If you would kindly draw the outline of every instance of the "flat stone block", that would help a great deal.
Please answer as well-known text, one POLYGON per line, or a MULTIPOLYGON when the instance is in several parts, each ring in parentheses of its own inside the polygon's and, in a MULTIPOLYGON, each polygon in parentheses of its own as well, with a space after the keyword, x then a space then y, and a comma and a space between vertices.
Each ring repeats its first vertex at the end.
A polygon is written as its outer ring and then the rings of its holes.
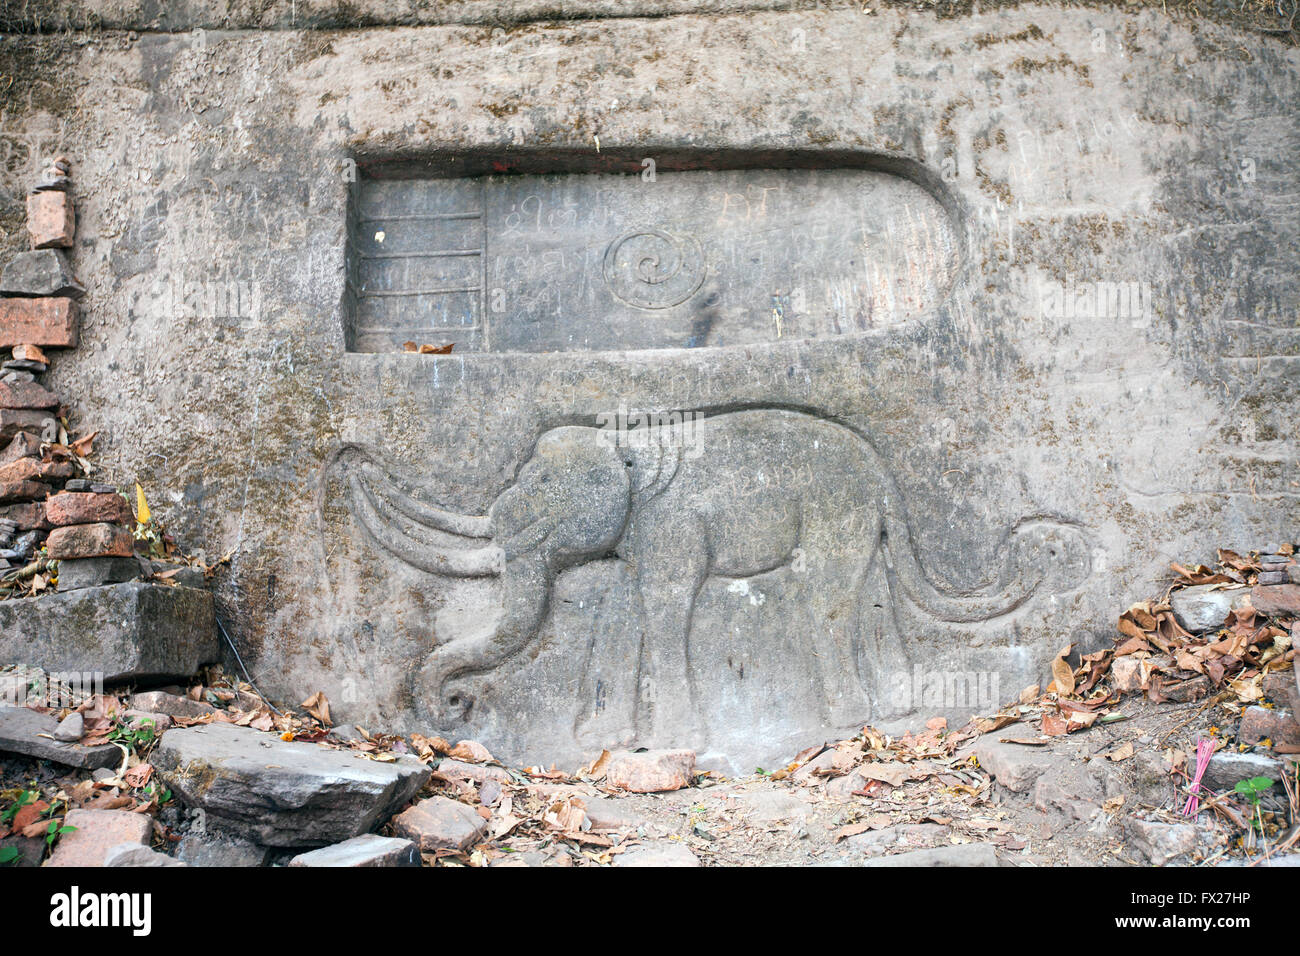
POLYGON ((417 867, 421 865, 421 858, 417 847, 411 840, 367 834, 294 857, 287 866, 294 867, 417 867))
POLYGON ((40 712, 24 707, 0 704, 0 751, 42 759, 81 769, 92 769, 117 766, 122 758, 122 753, 116 746, 108 745, 87 748, 74 743, 61 742, 52 738, 60 722, 53 714, 40 712))
POLYGON ((5 267, 0 277, 0 294, 7 296, 65 296, 79 298, 84 295, 85 289, 77 280, 72 271, 64 253, 57 249, 40 249, 16 255, 5 267))
POLYGON ((219 660, 220 652, 212 597, 209 591, 180 587, 163 587, 139 581, 0 602, 0 660, 42 668, 50 672, 102 672, 105 683, 168 677, 189 677, 203 664, 219 660))
POLYGON ((96 557, 92 558, 64 559, 60 561, 58 569, 58 591, 63 592, 130 581, 140 576, 141 570, 139 562, 133 557, 96 557))
POLYGON ((231 832, 265 846, 306 847, 338 842, 367 832, 412 798, 428 778, 429 768, 412 756, 388 763, 368 760, 354 753, 329 749, 312 744, 281 741, 277 736, 227 724, 213 724, 167 731, 153 755, 153 764, 187 805, 200 807, 207 813, 207 825, 231 832))

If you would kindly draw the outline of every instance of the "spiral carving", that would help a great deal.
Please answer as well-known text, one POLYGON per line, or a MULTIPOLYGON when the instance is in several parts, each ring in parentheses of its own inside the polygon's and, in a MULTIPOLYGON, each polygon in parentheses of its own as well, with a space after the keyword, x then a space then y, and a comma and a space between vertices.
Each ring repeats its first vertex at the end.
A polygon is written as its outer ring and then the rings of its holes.
POLYGON ((605 280, 613 295, 626 304, 643 309, 665 309, 679 304, 690 298, 702 285, 706 272, 702 249, 698 241, 691 236, 675 236, 660 230, 634 230, 619 237, 607 248, 603 269, 605 280))

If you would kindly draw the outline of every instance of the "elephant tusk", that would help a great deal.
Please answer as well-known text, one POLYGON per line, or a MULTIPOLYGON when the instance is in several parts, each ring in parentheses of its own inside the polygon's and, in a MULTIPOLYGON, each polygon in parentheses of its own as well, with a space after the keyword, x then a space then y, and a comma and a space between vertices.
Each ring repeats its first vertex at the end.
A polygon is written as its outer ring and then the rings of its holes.
POLYGON ((372 462, 367 461, 361 466, 368 481, 398 511, 415 522, 462 537, 488 539, 492 537, 490 518, 486 516, 467 516, 432 506, 418 500, 405 491, 388 476, 378 471, 372 462))
POLYGON ((504 569, 504 551, 498 546, 488 546, 463 550, 438 548, 412 539, 383 517, 375 508, 368 488, 354 472, 349 478, 354 514, 367 531, 381 546, 416 568, 436 574, 454 577, 487 577, 501 574, 504 569))

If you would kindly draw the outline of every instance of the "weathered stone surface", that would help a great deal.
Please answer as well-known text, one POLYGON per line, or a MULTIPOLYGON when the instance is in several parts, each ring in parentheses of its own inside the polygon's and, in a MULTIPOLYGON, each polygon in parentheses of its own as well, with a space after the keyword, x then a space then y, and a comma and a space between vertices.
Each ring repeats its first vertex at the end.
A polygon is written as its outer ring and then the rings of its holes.
POLYGON ((271 851, 268 847, 232 835, 209 831, 206 827, 186 834, 176 846, 176 858, 190 866, 203 867, 259 867, 265 864, 271 851))
POLYGON ((407 839, 384 837, 372 834, 367 834, 299 855, 290 860, 289 867, 417 867, 421 865, 421 856, 415 843, 407 839))
POLYGON ((629 807, 625 801, 611 798, 585 795, 581 797, 585 807, 585 812, 594 830, 636 829, 644 824, 644 816, 629 807))
POLYGON ((1046 811, 1056 810, 1065 813, 1076 820, 1089 821, 1098 811, 1104 797, 1102 786, 1086 768, 1075 763, 1066 763, 1040 774, 1034 782, 1033 801, 1035 808, 1046 811))
POLYGON ((264 845, 291 847, 337 842, 367 832, 413 796, 430 774, 426 766, 413 758, 404 757, 391 764, 365 760, 349 752, 281 740, 275 736, 221 723, 167 731, 151 760, 185 802, 205 810, 209 826, 222 828, 264 845))
POLYGON ((927 848, 893 855, 870 858, 857 865, 869 867, 994 867, 1002 865, 992 844, 969 843, 943 847, 927 848))
POLYGON ((974 752, 981 768, 987 770, 998 783, 1016 792, 1028 792, 1040 776, 1049 771, 1058 770, 1065 765, 1065 759, 1044 749, 1021 745, 1002 743, 990 737, 982 737, 975 745, 974 752))
POLYGON ((53 714, 43 713, 24 707, 0 703, 0 751, 21 754, 81 769, 115 766, 121 762, 122 753, 117 747, 110 745, 86 747, 53 739, 59 722, 53 714))
POLYGON ((0 602, 0 660, 40 667, 52 672, 101 672, 106 682, 194 675, 200 665, 220 660, 220 648, 211 593, 201 590, 133 582, 0 602))
POLYGON ((69 591, 130 581, 140 576, 142 570, 136 558, 112 557, 61 559, 58 569, 58 591, 69 591))
POLYGON ((487 831, 488 822, 471 806, 445 797, 435 796, 420 801, 392 819, 393 832, 414 841, 422 852, 442 849, 465 850, 481 839, 487 831))
MULTIPOLYGON (((298 30, 222 35, 198 72, 173 69, 194 51, 181 22, 229 27, 172 4, 126 61, 69 44, 49 66, 78 77, 69 111, 80 181, 96 185, 94 348, 59 357, 59 388, 95 402, 113 475, 152 475, 189 506, 175 508, 178 538, 216 555, 239 541, 226 596, 237 608, 231 635, 272 697, 298 701, 320 688, 348 722, 476 738, 511 763, 577 766, 601 749, 684 746, 773 767, 817 739, 943 712, 961 718, 983 707, 941 693, 942 709, 914 700, 912 676, 996 675, 1004 697, 1039 681, 1064 633, 1109 641, 1117 608, 1162 590, 1170 562, 1211 560, 1215 545, 1244 553, 1293 526, 1296 234, 1292 210, 1263 200, 1300 193, 1290 110, 1259 106, 1297 102, 1298 68, 1285 39, 1149 5, 979 5, 978 17, 887 4, 869 18, 836 5, 713 16, 578 17, 491 35, 437 26, 340 30, 321 45, 298 30), (364 237, 348 209, 381 179, 375 158, 415 156, 400 188, 487 198, 482 218, 441 221, 471 267, 451 308, 424 338, 456 349, 450 356, 350 351, 344 308, 355 275, 344 268, 364 237), (832 445, 796 431, 787 441, 705 427, 700 456, 660 467, 654 449, 633 449, 632 481, 592 481, 555 457, 556 429, 628 409, 786 410, 848 424, 876 454, 840 459, 832 445), (444 572, 495 569, 495 552, 444 562, 435 550, 489 540, 423 528, 382 493, 377 516, 353 487, 375 469, 411 478, 408 498, 466 515, 494 515, 510 573, 465 579, 444 572), (631 313, 654 290, 627 283, 632 230, 656 230, 700 256, 705 280, 683 303, 631 313), (812 207, 806 217, 791 169, 870 187, 869 232, 852 272, 824 260, 844 221, 812 207), (165 175, 123 176, 121 154, 94 139, 131 116, 137 157, 173 156, 178 103, 198 103, 216 131, 238 106, 239 141, 207 137, 169 162, 165 175), (259 56, 293 59, 282 78, 249 102, 242 67, 259 56), (1040 547, 1012 531, 1038 515, 1073 530, 1040 547), (561 347, 547 354, 496 350, 532 327, 561 347), (340 175, 340 129, 358 158, 355 183, 340 175), (528 249, 515 283, 493 250, 528 249), (907 221, 904 199, 929 224, 929 253, 907 221), (217 277, 260 286, 254 297, 215 289, 217 277), (574 120, 595 107, 590 76, 601 76, 599 124, 574 120), (755 50, 789 50, 793 29, 807 56, 756 57, 755 50), (169 93, 123 104, 126 83, 169 93), (585 184, 610 170, 610 203, 585 184), (508 625, 495 642, 483 633, 495 619, 508 625)), ((486 18, 502 4, 427 4, 410 21, 486 18)), ((49 116, 35 107, 6 117, 13 137, 41 135, 49 116)), ((256 3, 233 13, 246 25, 303 23, 256 3)), ((665 256, 639 258, 630 278, 653 279, 665 256)), ((314 5, 310 15, 347 27, 347 13, 314 5)), ((390 229, 391 254, 416 233, 390 229)))
POLYGON ((1212 585, 1199 585, 1175 590, 1170 597, 1170 604, 1180 625, 1193 634, 1200 634, 1221 628, 1230 611, 1243 603, 1246 591, 1241 589, 1228 590, 1212 585))
MULTIPOLYGON (((134 554, 134 539, 129 531, 117 525, 102 523, 59 527, 50 532, 46 543, 48 554, 53 558, 129 557, 134 554)), ((47 501, 46 514, 50 513, 47 501)))
POLYGON ((450 778, 457 778, 471 780, 480 784, 489 779, 504 783, 511 782, 512 778, 507 770, 501 767, 481 764, 471 764, 445 757, 439 764, 437 768, 438 773, 450 778))
POLYGON ((1285 584, 1251 588, 1250 592, 1252 604, 1259 613, 1267 615, 1279 614, 1300 615, 1300 584, 1285 584))
POLYGON ((21 383, 0 383, 0 407, 14 409, 50 409, 57 408, 59 404, 58 396, 35 382, 21 383))
POLYGON ((32 249, 59 248, 69 248, 73 246, 75 227, 74 205, 69 195, 63 191, 51 190, 29 193, 27 199, 27 226, 32 249))
POLYGON ((100 523, 127 525, 134 524, 134 516, 126 499, 118 494, 99 494, 87 492, 64 492, 50 496, 46 506, 48 520, 55 526, 100 523))
POLYGON ((1225 750, 1221 750, 1212 756, 1203 777, 1204 785, 1216 791, 1232 790, 1239 781, 1262 776, 1277 780, 1284 764, 1281 759, 1263 754, 1247 752, 1241 753, 1225 750))
POLYGON ((1243 711, 1237 737, 1238 743, 1252 746, 1267 741, 1269 746, 1283 753, 1300 754, 1300 727, 1291 711, 1280 708, 1271 709, 1258 706, 1249 706, 1243 711))
POLYGON ((1261 683, 1261 688, 1266 697, 1295 714, 1300 712, 1300 669, 1293 666, 1291 670, 1270 672, 1265 674, 1261 683))
POLYGON ((0 348, 27 344, 50 347, 76 348, 79 340, 79 320, 76 300, 66 297, 47 298, 0 298, 0 348))
POLYGON ((164 714, 173 717, 195 718, 204 716, 217 710, 214 706, 204 701, 198 701, 185 697, 160 691, 151 691, 133 694, 130 700, 130 708, 144 712, 164 714))
POLYGON ((699 859, 688 847, 679 842, 664 840, 648 842, 632 848, 614 858, 613 866, 626 868, 697 867, 701 866, 699 859))
POLYGON ((693 785, 695 753, 689 750, 660 750, 640 753, 626 752, 613 755, 606 769, 606 780, 610 786, 635 792, 657 792, 681 789, 693 785))
POLYGON ((1168 823, 1130 818, 1126 825, 1126 831, 1132 844, 1152 865, 1161 866, 1193 852, 1200 842, 1199 831, 1194 824, 1168 823))
POLYGON ((106 867, 185 867, 189 864, 166 854, 154 850, 146 846, 124 843, 109 849, 104 856, 102 865, 106 867))
POLYGON ((57 249, 41 249, 19 254, 6 264, 0 276, 0 294, 8 296, 62 296, 81 299, 85 291, 74 275, 64 253, 57 249))
POLYGON ((63 742, 76 742, 81 739, 84 727, 84 716, 79 712, 73 712, 59 722, 52 735, 55 740, 63 742))
POLYGON ((76 828, 60 837, 50 858, 44 865, 51 867, 102 867, 109 852, 125 844, 147 847, 152 831, 152 819, 149 815, 117 809, 109 810, 69 810, 64 820, 64 826, 76 828))

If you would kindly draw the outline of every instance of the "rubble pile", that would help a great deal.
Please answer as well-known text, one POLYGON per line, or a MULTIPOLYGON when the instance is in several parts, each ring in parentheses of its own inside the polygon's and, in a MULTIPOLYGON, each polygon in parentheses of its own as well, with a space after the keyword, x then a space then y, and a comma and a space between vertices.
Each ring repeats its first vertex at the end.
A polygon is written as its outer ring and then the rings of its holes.
POLYGON ((0 694, 20 706, 0 707, 0 865, 237 866, 682 866, 822 862, 874 866, 1026 866, 1064 863, 1290 865, 1299 858, 1300 790, 1296 719, 1300 697, 1295 668, 1295 550, 1288 545, 1245 557, 1222 550, 1214 567, 1173 565, 1176 576, 1162 597, 1135 604, 1118 616, 1113 646, 1089 652, 1066 646, 1051 663, 1049 683, 1024 688, 1013 703, 954 728, 937 716, 897 738, 867 725, 853 738, 812 745, 782 767, 728 780, 685 749, 600 754, 576 770, 503 766, 481 743, 334 725, 328 700, 319 691, 295 707, 275 706, 219 666, 207 667, 194 682, 140 691, 79 695, 30 667, 0 671, 0 694), (35 775, 17 783, 13 764, 35 775))

